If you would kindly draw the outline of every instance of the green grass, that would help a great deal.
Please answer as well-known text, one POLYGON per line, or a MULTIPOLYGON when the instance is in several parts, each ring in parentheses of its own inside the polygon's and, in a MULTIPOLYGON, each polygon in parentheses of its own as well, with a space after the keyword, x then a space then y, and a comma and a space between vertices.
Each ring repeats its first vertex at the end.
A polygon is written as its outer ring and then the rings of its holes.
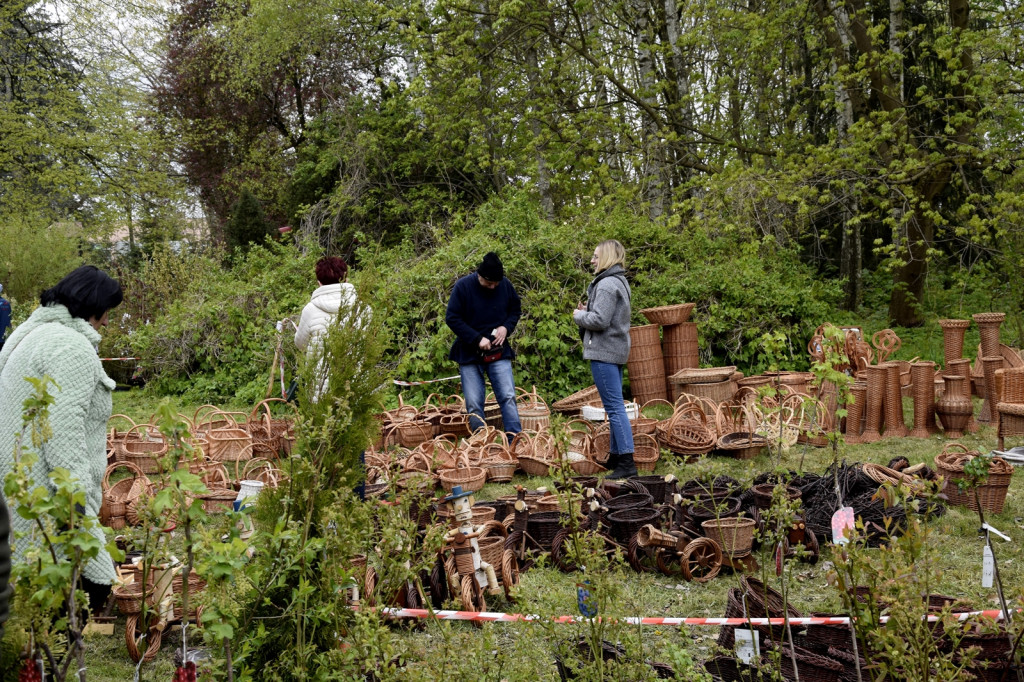
MULTIPOLYGON (((409 664, 402 679, 433 678, 458 671, 477 679, 557 679, 552 656, 554 640, 581 636, 582 625, 489 624, 480 629, 464 623, 429 623, 417 625, 397 624, 393 627, 409 664)), ((976 513, 953 507, 943 518, 933 522, 934 561, 942 576, 934 590, 957 598, 976 608, 995 608, 995 590, 980 587, 982 546, 976 513)), ((665 616, 722 616, 728 589, 738 585, 739 576, 726 572, 707 584, 686 583, 654 574, 637 575, 627 568, 621 575, 624 595, 617 611, 620 615, 665 616)), ((581 578, 544 565, 524 573, 519 603, 510 605, 501 598, 489 599, 489 609, 527 613, 576 614, 576 582, 581 578)), ((1014 537, 1015 543, 994 541, 1004 584, 1011 595, 1020 593, 1024 582, 1024 552, 1021 511, 1024 477, 1015 476, 1002 514, 988 516, 991 524, 1014 537)), ((629 630, 649 658, 664 661, 667 650, 682 646, 699 660, 711 656, 718 627, 669 628, 647 627, 629 630)), ((791 597, 796 608, 805 613, 838 609, 839 603, 835 589, 827 583, 831 551, 824 543, 818 565, 796 564, 791 597)), ((934 466, 934 458, 947 442, 941 435, 926 439, 885 439, 876 444, 844 445, 840 454, 844 460, 883 463, 899 455, 934 466)), ((709 456, 690 464, 665 455, 658 464, 657 474, 673 473, 682 481, 706 474, 727 474, 745 482, 775 465, 772 459, 765 455, 746 461, 709 456)), ((124 621, 121 617, 114 637, 90 637, 88 660, 91 680, 129 680, 134 670, 123 647, 124 621)), ((831 460, 831 449, 797 445, 783 457, 782 467, 821 473, 831 460)), ((115 409, 139 420, 146 419, 160 401, 135 391, 115 394, 115 409)), ((155 662, 144 666, 142 680, 169 680, 172 654, 178 635, 169 634, 155 662)), ((514 484, 554 487, 552 479, 517 477, 513 484, 488 484, 476 497, 480 501, 514 493, 514 484)), ((967 436, 959 442, 985 453, 996 445, 993 429, 983 426, 977 434, 967 436)), ((907 423, 912 423, 912 403, 905 400, 907 423)), ((176 405, 183 414, 193 414, 196 406, 176 405)), ((770 557, 760 556, 762 565, 771 561, 770 557)))

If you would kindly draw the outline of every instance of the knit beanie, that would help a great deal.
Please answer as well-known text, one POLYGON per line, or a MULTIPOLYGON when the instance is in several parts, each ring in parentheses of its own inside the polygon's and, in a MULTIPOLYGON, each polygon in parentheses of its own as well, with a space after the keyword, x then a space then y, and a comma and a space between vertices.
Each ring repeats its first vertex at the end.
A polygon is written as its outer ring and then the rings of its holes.
POLYGON ((498 256, 495 252, 488 252, 484 257, 477 269, 477 274, 490 282, 501 282, 504 276, 503 264, 498 256))

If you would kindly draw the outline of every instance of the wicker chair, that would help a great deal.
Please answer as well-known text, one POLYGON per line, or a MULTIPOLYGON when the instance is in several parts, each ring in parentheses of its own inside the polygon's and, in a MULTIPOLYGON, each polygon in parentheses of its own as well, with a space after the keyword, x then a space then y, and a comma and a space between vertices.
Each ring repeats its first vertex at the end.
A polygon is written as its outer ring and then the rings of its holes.
POLYGON ((998 449, 1004 450, 1004 437, 1009 436, 1024 436, 1024 368, 1008 368, 1003 370, 1002 390, 995 407, 998 414, 998 449))

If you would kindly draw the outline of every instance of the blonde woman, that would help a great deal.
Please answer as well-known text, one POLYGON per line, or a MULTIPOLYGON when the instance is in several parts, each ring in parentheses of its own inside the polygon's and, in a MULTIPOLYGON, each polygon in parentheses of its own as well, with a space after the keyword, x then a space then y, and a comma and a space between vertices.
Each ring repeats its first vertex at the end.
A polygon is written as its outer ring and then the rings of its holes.
POLYGON ((630 350, 631 289, 626 279, 624 267, 625 249, 618 240, 606 240, 597 245, 590 260, 596 276, 588 287, 586 304, 581 303, 572 316, 583 333, 583 357, 590 361, 591 371, 610 425, 610 453, 608 465, 612 470, 610 477, 616 479, 634 476, 637 472, 633 458, 634 448, 631 427, 624 405, 622 390, 623 365, 627 362, 630 350))

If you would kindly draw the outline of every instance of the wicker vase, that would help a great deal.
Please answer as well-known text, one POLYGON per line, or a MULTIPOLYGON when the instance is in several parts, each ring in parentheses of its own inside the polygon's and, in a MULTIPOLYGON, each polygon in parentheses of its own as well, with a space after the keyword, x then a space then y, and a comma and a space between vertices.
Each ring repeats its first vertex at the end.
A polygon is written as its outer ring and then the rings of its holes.
POLYGON ((885 367, 870 364, 866 369, 867 377, 867 385, 865 407, 865 427, 860 440, 865 443, 878 442, 881 438, 882 407, 884 399, 887 371, 885 367))
POLYGON ((986 356, 981 359, 985 378, 985 383, 986 387, 983 404, 980 412, 977 418, 977 422, 988 423, 995 421, 994 415, 995 411, 994 406, 996 394, 995 387, 995 372, 1003 368, 1003 360, 1002 356, 998 354, 994 356, 986 356))
POLYGON ((963 357, 963 352, 964 338, 966 330, 971 324, 970 320, 956 319, 945 319, 938 322, 943 331, 944 351, 944 363, 948 369, 950 361, 963 357))
POLYGON ((885 436, 906 437, 908 432, 905 422, 902 400, 902 392, 900 378, 900 364, 896 362, 887 362, 882 363, 886 370, 885 422, 885 436))
POLYGON ((990 313, 979 313, 972 316, 975 322, 978 324, 982 350, 982 357, 993 357, 1001 355, 1000 348, 999 329, 1001 324, 1005 318, 1005 313, 988 312, 990 313))
POLYGON ((945 387, 943 397, 936 403, 935 410, 945 430, 947 438, 958 439, 964 435, 963 430, 973 411, 971 400, 963 395, 963 386, 966 378, 962 376, 946 375, 944 379, 945 387))
POLYGON ((862 435, 867 387, 866 382, 856 381, 851 384, 851 399, 847 406, 845 442, 853 444, 862 443, 862 435))
MULTIPOLYGON (((964 397, 970 400, 972 399, 971 384, 971 361, 964 358, 958 358, 947 361, 947 369, 945 374, 965 377, 963 388, 964 392, 964 397)), ((978 429, 977 423, 973 415, 973 409, 972 414, 969 418, 964 430, 967 433, 976 433, 978 429)))
POLYGON ((935 432, 935 411, 934 384, 935 362, 918 362, 911 365, 913 404, 914 408, 914 427, 910 432, 908 436, 918 438, 926 438, 935 432))

